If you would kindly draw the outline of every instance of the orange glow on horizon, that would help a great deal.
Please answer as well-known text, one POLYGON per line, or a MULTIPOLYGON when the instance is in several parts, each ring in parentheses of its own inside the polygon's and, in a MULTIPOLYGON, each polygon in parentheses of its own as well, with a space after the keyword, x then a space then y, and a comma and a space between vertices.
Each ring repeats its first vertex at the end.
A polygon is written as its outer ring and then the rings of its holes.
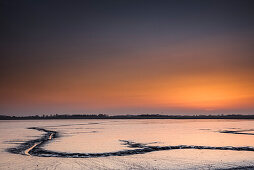
POLYGON ((100 79, 96 79, 88 83, 82 80, 82 76, 73 78, 68 80, 53 76, 51 80, 52 84, 48 84, 43 88, 26 89, 26 87, 21 87, 14 92, 12 97, 9 92, 4 101, 15 103, 22 105, 34 104, 35 105, 51 105, 55 104, 60 105, 66 105, 73 107, 97 109, 114 108, 130 108, 134 107, 147 108, 169 108, 197 109, 207 111, 212 111, 217 109, 252 108, 254 104, 254 84, 250 77, 237 76, 236 74, 225 75, 217 73, 214 74, 180 75, 171 76, 170 78, 166 76, 155 77, 147 77, 140 79, 133 77, 130 79, 125 79, 119 80, 119 76, 109 77, 110 81, 100 81, 100 79))

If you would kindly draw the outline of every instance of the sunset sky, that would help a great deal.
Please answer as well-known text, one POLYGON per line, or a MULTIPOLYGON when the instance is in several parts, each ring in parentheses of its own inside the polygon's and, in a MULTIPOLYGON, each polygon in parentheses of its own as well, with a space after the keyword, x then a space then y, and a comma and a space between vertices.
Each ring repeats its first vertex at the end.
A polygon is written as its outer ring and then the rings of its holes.
POLYGON ((1 23, 0 46, 0 114, 11 115, 60 114, 95 113, 118 114, 141 114, 145 113, 174 114, 254 114, 254 2, 250 0, 213 0, 175 0, 169 1, 151 0, 94 0, 90 1, 18 0, 1 0, 0 5, 1 23))

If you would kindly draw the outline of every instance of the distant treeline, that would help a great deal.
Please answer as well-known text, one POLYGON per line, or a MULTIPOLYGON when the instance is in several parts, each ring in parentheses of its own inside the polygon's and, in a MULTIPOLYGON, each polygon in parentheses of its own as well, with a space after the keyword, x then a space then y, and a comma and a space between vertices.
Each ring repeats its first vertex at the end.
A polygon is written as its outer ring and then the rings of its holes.
POLYGON ((41 115, 29 116, 12 116, 0 115, 0 120, 21 120, 48 119, 254 119, 254 115, 235 115, 237 114, 229 115, 188 115, 169 115, 151 114, 131 115, 115 115, 97 114, 85 114, 65 115, 61 115, 56 114, 52 115, 45 115, 39 116, 41 115))

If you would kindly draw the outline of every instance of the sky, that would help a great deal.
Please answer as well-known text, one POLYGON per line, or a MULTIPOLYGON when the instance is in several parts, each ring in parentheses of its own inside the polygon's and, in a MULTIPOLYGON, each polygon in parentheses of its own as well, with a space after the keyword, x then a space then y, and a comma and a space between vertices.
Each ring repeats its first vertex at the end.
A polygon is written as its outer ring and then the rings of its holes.
POLYGON ((59 114, 102 113, 111 115, 120 114, 201 114, 254 114, 254 2, 250 0, 153 0, 94 0, 90 1, 26 0, 1 0, 0 5, 1 30, 0 34, 0 114, 11 115, 59 114))

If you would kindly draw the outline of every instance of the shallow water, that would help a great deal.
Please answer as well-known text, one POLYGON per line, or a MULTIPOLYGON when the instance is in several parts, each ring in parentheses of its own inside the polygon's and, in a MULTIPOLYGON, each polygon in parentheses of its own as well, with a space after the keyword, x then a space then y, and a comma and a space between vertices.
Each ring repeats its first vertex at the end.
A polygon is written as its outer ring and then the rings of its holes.
POLYGON ((254 166, 254 151, 217 150, 209 149, 188 149, 166 150, 158 150, 141 154, 133 154, 122 156, 114 156, 87 158, 64 158, 31 156, 9 153, 5 149, 17 147, 24 142, 40 138, 45 133, 34 129, 26 129, 30 127, 37 127, 58 132, 60 137, 51 140, 46 145, 42 146, 42 149, 55 152, 78 153, 109 153, 128 150, 135 150, 138 148, 132 148, 128 145, 124 145, 123 140, 140 143, 146 146, 156 146, 160 147, 167 146, 190 145, 197 146, 222 147, 254 147, 254 120, 152 120, 147 120, 32 120, 0 121, 0 169, 227 169, 229 168, 254 166))

